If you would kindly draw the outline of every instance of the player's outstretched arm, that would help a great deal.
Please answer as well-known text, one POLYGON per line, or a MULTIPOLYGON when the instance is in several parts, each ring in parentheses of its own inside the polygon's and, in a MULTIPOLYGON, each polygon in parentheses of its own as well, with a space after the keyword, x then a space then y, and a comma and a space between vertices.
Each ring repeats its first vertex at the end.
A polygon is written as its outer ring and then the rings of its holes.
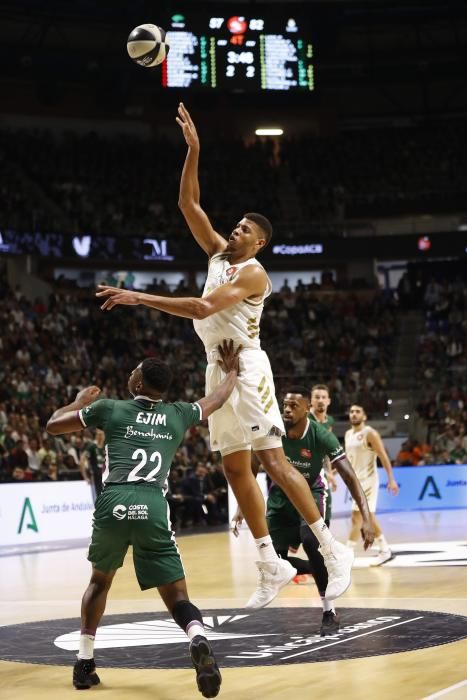
POLYGON ((83 430, 83 425, 80 420, 78 415, 78 411, 86 407, 98 399, 101 390, 96 386, 90 386, 80 391, 77 396, 74 402, 56 410, 48 421, 46 428, 47 432, 53 435, 57 435, 79 431, 83 430))
POLYGON ((359 481, 347 457, 345 455, 340 458, 332 462, 332 466, 336 468, 349 490, 358 507, 363 519, 362 530, 362 535, 364 542, 365 551, 373 542, 375 537, 375 533, 370 514, 366 497, 359 481))
POLYGON ((109 311, 117 305, 137 305, 142 304, 176 316, 192 319, 203 319, 238 303, 250 297, 258 297, 263 294, 267 283, 266 272, 257 266, 250 266, 240 270, 234 281, 226 283, 217 288, 205 297, 167 297, 149 294, 103 285, 99 285, 95 296, 106 299, 100 309, 109 311))
POLYGON ((392 466, 380 435, 375 429, 371 428, 368 432, 367 441, 370 448, 374 450, 381 462, 388 476, 387 490, 393 495, 397 495, 399 491, 399 487, 393 476, 392 466))
POLYGON ((176 120, 182 130, 188 149, 181 177, 178 205, 196 241, 210 257, 224 250, 227 244, 224 238, 215 231, 207 215, 200 205, 200 192, 198 172, 200 145, 197 131, 189 113, 184 104, 180 103, 176 120))
POLYGON ((224 379, 208 396, 204 397, 196 402, 201 406, 203 418, 206 418, 221 407, 229 397, 235 385, 239 370, 239 355, 242 349, 241 345, 234 349, 233 341, 224 340, 222 344, 218 346, 220 358, 218 363, 226 374, 224 379))

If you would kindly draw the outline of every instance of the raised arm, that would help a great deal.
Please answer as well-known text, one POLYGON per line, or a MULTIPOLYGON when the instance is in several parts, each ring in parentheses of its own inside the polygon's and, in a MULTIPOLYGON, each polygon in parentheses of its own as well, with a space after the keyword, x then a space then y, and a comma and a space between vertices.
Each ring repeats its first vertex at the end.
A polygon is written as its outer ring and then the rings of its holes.
POLYGON ((49 419, 46 426, 47 432, 53 435, 59 435, 83 430, 83 426, 78 415, 78 411, 84 408, 94 402, 98 398, 101 391, 97 386, 90 386, 80 391, 75 400, 70 404, 56 410, 49 419))
POLYGON ((176 120, 182 130, 188 149, 181 177, 178 205, 195 239, 210 258, 215 254, 223 251, 227 244, 224 238, 215 231, 207 215, 200 205, 200 192, 198 174, 198 169, 200 146, 196 128, 189 114, 184 105, 180 103, 176 120))
POLYGON ((397 483, 394 478, 391 462, 387 453, 380 435, 375 429, 371 428, 369 429, 367 437, 367 441, 370 448, 373 449, 387 473, 388 479, 387 489, 394 495, 398 495, 399 488, 397 483))

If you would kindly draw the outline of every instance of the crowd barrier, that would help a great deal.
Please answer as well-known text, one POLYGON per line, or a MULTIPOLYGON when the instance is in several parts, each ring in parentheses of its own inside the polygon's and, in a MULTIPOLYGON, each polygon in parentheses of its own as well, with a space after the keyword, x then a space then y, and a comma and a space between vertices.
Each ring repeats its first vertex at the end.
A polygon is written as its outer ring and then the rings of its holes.
MULTIPOLYGON (((85 481, 8 484, 0 484, 0 546, 63 541, 89 538, 91 531, 93 505, 90 487, 85 481)), ((444 466, 394 467, 394 474, 401 490, 395 498, 386 489, 387 481, 386 472, 380 468, 380 489, 378 512, 387 512, 409 510, 435 510, 467 508, 467 465, 442 465, 444 466)), ((333 517, 346 516, 350 513, 351 503, 349 492, 338 476, 338 489, 333 495, 333 517)), ((266 499, 267 493, 266 476, 262 473, 258 475, 258 483, 266 499)), ((236 501, 229 487, 229 513, 232 518, 236 508, 236 501)))
POLYGON ((89 537, 91 532, 92 513, 94 509, 90 486, 84 481, 61 481, 41 483, 16 483, 0 485, 0 546, 63 541, 80 539, 89 537))
MULTIPOLYGON (((394 476, 399 486, 399 492, 398 496, 392 496, 387 490, 387 473, 381 467, 378 471, 380 480, 378 506, 378 512, 391 512, 409 510, 437 510, 463 508, 467 508, 467 465, 439 465, 435 466, 403 467, 393 467, 394 476)), ((332 511, 334 517, 349 516, 351 509, 351 498, 348 490, 341 479, 337 476, 338 488, 332 495, 332 511)), ((229 486, 229 517, 233 518, 237 505, 233 493, 229 486)), ((265 499, 267 495, 266 475, 261 473, 256 477, 265 499)))

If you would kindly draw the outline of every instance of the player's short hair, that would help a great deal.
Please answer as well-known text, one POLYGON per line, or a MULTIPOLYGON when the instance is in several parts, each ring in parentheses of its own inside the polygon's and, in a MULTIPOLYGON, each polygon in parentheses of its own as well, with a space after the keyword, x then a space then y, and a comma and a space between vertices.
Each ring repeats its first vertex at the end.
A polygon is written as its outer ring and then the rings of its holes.
POLYGON ((266 241, 264 248, 270 241, 272 237, 273 231, 272 225, 270 221, 266 217, 261 214, 253 212, 243 214, 244 218, 246 218, 250 220, 260 227, 264 236, 266 241))
POLYGON ((172 382, 172 372, 168 364, 155 358, 146 358, 141 364, 141 370, 144 389, 152 389, 158 392, 163 393, 167 392, 172 382))
POLYGON ((328 394, 329 397, 330 393, 329 388, 327 385, 323 384, 317 384, 312 386, 310 394, 311 393, 312 394, 315 390, 326 391, 328 394))
POLYGON ((308 401, 309 395, 309 389, 307 388, 303 385, 294 385, 285 389, 284 395, 289 394, 293 394, 302 395, 305 400, 308 401))

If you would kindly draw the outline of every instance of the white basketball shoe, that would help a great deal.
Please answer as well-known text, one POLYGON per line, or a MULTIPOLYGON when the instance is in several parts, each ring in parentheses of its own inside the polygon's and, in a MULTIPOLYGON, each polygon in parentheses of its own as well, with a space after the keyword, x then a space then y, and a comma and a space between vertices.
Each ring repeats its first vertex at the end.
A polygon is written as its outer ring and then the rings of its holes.
POLYGON ((256 590, 247 602, 244 608, 251 609, 259 609, 264 607, 270 603, 277 595, 282 588, 286 585, 296 576, 297 572, 295 568, 287 561, 283 559, 279 559, 275 562, 269 563, 258 561, 256 562, 259 572, 256 590))
POLYGON ((328 574, 328 583, 325 594, 325 598, 329 600, 333 600, 341 596, 348 588, 351 582, 351 571, 354 559, 354 551, 339 542, 334 540, 329 548, 318 547, 323 557, 328 574))

